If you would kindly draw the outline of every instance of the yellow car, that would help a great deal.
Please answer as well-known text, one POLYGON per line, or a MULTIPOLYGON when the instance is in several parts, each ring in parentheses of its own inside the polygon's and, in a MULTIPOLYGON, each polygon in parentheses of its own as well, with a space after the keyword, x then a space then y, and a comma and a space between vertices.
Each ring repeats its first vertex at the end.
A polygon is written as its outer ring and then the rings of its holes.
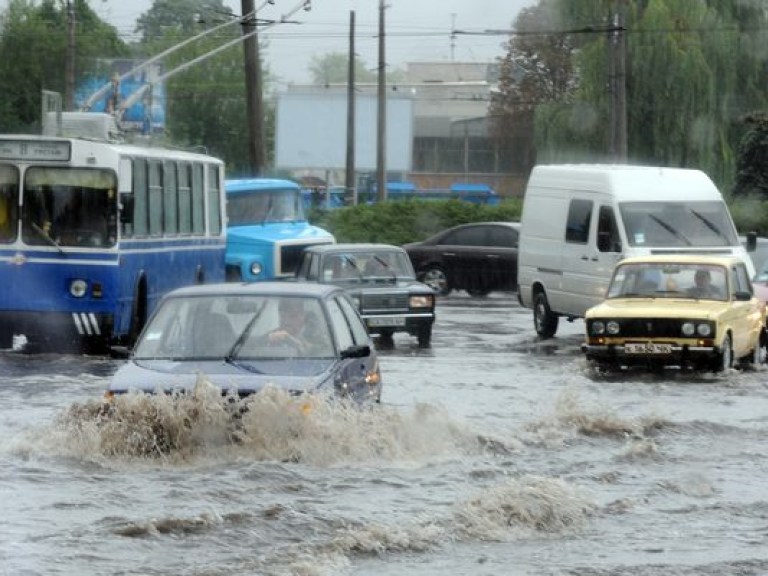
POLYGON ((624 366, 664 367, 669 366, 720 371, 730 368, 736 359, 739 363, 762 363, 766 361, 765 303, 755 297, 745 263, 736 257, 677 254, 671 255, 627 258, 616 265, 604 302, 589 309, 585 315, 586 341, 581 348, 591 363, 601 368, 617 368, 624 366))

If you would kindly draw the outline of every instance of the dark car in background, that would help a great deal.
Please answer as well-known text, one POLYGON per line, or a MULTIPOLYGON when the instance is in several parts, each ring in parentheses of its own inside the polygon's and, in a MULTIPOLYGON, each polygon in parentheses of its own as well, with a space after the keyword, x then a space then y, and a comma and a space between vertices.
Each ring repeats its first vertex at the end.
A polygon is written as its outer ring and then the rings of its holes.
POLYGON ((394 332, 404 332, 416 337, 421 348, 428 348, 431 344, 432 327, 435 319, 435 293, 429 286, 417 280, 408 256, 402 248, 394 245, 369 243, 342 243, 312 246, 305 249, 296 276, 297 281, 333 284, 343 287, 352 298, 371 335, 377 336, 381 344, 391 344, 394 332))
POLYGON ((517 287, 517 269, 519 222, 477 222, 455 226, 437 233, 423 241, 404 245, 419 279, 430 286, 440 295, 447 295, 453 290, 466 290, 471 296, 484 296, 493 291, 514 291, 517 287))

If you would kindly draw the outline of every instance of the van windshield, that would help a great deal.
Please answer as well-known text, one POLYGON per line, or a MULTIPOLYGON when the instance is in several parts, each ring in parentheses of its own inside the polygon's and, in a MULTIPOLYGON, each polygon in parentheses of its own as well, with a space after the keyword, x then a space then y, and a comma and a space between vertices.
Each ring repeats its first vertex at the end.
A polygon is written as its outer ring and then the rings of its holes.
POLYGON ((680 203, 664 202, 629 202, 619 205, 628 241, 631 246, 646 247, 700 247, 731 246, 738 245, 738 239, 724 202, 718 201, 680 203))

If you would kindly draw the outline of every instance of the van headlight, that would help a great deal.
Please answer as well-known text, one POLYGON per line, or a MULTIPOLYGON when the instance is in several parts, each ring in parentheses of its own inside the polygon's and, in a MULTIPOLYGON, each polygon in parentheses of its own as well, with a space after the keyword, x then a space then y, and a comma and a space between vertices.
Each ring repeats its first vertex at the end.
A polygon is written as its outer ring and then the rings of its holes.
POLYGON ((257 276, 261 274, 262 270, 263 270, 262 265, 260 262, 253 262, 250 266, 250 271, 252 275, 257 276))

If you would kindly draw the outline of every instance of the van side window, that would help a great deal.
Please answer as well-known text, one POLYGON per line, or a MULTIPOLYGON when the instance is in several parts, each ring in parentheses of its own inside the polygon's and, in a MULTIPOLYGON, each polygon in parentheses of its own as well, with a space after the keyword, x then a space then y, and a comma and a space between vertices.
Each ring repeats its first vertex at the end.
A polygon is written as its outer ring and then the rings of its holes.
POLYGON ((570 204, 566 229, 566 242, 573 243, 586 244, 588 241, 592 210, 593 202, 588 200, 574 199, 570 204))
POLYGON ((597 247, 600 252, 620 252, 622 248, 613 208, 609 206, 601 206, 599 211, 597 237, 597 247))

